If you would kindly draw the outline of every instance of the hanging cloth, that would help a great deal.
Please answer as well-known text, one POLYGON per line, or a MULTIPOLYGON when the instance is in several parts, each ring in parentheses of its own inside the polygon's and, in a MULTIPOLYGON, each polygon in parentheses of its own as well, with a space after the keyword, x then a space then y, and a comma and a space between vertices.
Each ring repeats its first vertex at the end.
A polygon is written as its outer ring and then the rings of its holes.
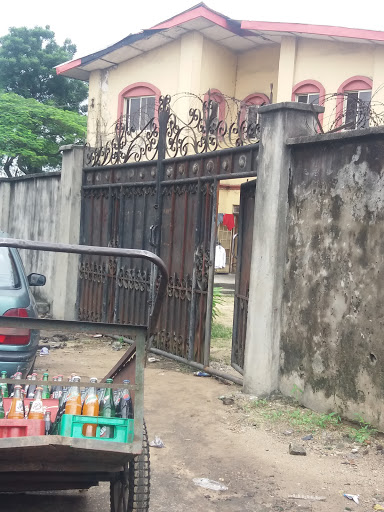
POLYGON ((217 218, 217 226, 219 226, 223 223, 223 219, 224 215, 223 213, 218 213, 217 218))
POLYGON ((232 231, 235 225, 234 219, 234 215, 232 214, 225 214, 223 220, 223 225, 226 226, 229 231, 232 231))
POLYGON ((216 244, 215 255, 215 269, 220 269, 225 267, 226 265, 226 252, 224 248, 219 244, 217 246, 216 244))

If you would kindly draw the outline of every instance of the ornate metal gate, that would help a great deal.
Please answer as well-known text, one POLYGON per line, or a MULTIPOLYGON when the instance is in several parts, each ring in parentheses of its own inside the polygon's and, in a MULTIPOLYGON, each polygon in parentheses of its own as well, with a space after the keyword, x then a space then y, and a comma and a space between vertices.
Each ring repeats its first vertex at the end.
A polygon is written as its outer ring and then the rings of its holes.
POLYGON ((231 364, 239 373, 243 373, 248 310, 249 290, 251 259, 253 235, 256 180, 253 180, 241 185, 239 219, 239 225, 237 251, 237 260, 235 290, 234 316, 233 323, 231 364))
MULTIPOLYGON (((166 263, 170 277, 167 294, 153 338, 153 344, 158 348, 188 359, 209 364, 209 355, 214 269, 213 259, 215 247, 218 185, 220 179, 256 176, 257 140, 257 125, 250 125, 244 120, 240 126, 235 122, 232 126, 209 117, 210 103, 203 103, 201 109, 191 109, 189 121, 185 124, 170 110, 171 97, 161 97, 157 114, 139 134, 128 129, 123 119, 117 123, 114 137, 107 145, 89 152, 87 165, 84 169, 83 186, 81 244, 147 249, 157 253, 166 263)), ((152 297, 158 282, 150 266, 145 264, 138 267, 136 262, 84 256, 80 264, 79 285, 79 318, 84 320, 103 321, 141 325, 146 323, 152 297)))

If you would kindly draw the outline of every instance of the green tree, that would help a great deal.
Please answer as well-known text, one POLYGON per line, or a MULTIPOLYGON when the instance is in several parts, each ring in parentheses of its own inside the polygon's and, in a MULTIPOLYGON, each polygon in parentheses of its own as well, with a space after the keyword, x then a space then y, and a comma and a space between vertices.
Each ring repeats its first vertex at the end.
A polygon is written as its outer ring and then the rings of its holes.
POLYGON ((61 163, 61 158, 59 151, 60 145, 84 143, 87 117, 77 113, 41 103, 31 98, 27 99, 13 93, 0 93, 0 171, 8 177, 18 174, 29 174, 42 171, 45 166, 53 170, 59 167, 61 163))
POLYGON ((25 27, 15 28, 10 28, 8 34, 0 38, 0 90, 15 93, 26 98, 33 98, 43 103, 49 103, 66 110, 70 110, 78 112, 85 108, 81 105, 87 97, 88 89, 87 84, 80 81, 57 75, 54 67, 73 58, 77 48, 68 38, 61 47, 55 40, 55 35, 49 26, 44 27, 37 27, 30 29, 25 27))

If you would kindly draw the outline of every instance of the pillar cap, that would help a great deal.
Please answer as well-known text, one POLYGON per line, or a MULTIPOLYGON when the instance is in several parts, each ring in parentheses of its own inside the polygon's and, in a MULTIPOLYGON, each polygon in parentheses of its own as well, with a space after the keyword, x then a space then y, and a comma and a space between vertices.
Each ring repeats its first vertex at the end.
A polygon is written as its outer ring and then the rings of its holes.
POLYGON ((68 145, 64 145, 60 147, 59 146, 59 151, 69 151, 76 148, 81 148, 82 150, 85 146, 86 145, 70 144, 68 145))
POLYGON ((302 111, 314 113, 323 113, 326 109, 322 106, 318 105, 308 104, 297 102, 280 102, 282 103, 277 103, 263 106, 259 107, 259 113, 262 114, 269 112, 283 110, 289 110, 302 111))

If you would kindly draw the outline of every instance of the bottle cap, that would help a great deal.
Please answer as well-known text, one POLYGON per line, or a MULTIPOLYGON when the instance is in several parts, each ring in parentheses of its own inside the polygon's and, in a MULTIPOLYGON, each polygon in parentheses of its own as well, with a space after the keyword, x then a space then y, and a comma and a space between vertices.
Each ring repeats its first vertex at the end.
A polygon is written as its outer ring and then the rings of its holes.
POLYGON ((106 383, 113 383, 113 379, 109 378, 110 379, 106 379, 106 383))

